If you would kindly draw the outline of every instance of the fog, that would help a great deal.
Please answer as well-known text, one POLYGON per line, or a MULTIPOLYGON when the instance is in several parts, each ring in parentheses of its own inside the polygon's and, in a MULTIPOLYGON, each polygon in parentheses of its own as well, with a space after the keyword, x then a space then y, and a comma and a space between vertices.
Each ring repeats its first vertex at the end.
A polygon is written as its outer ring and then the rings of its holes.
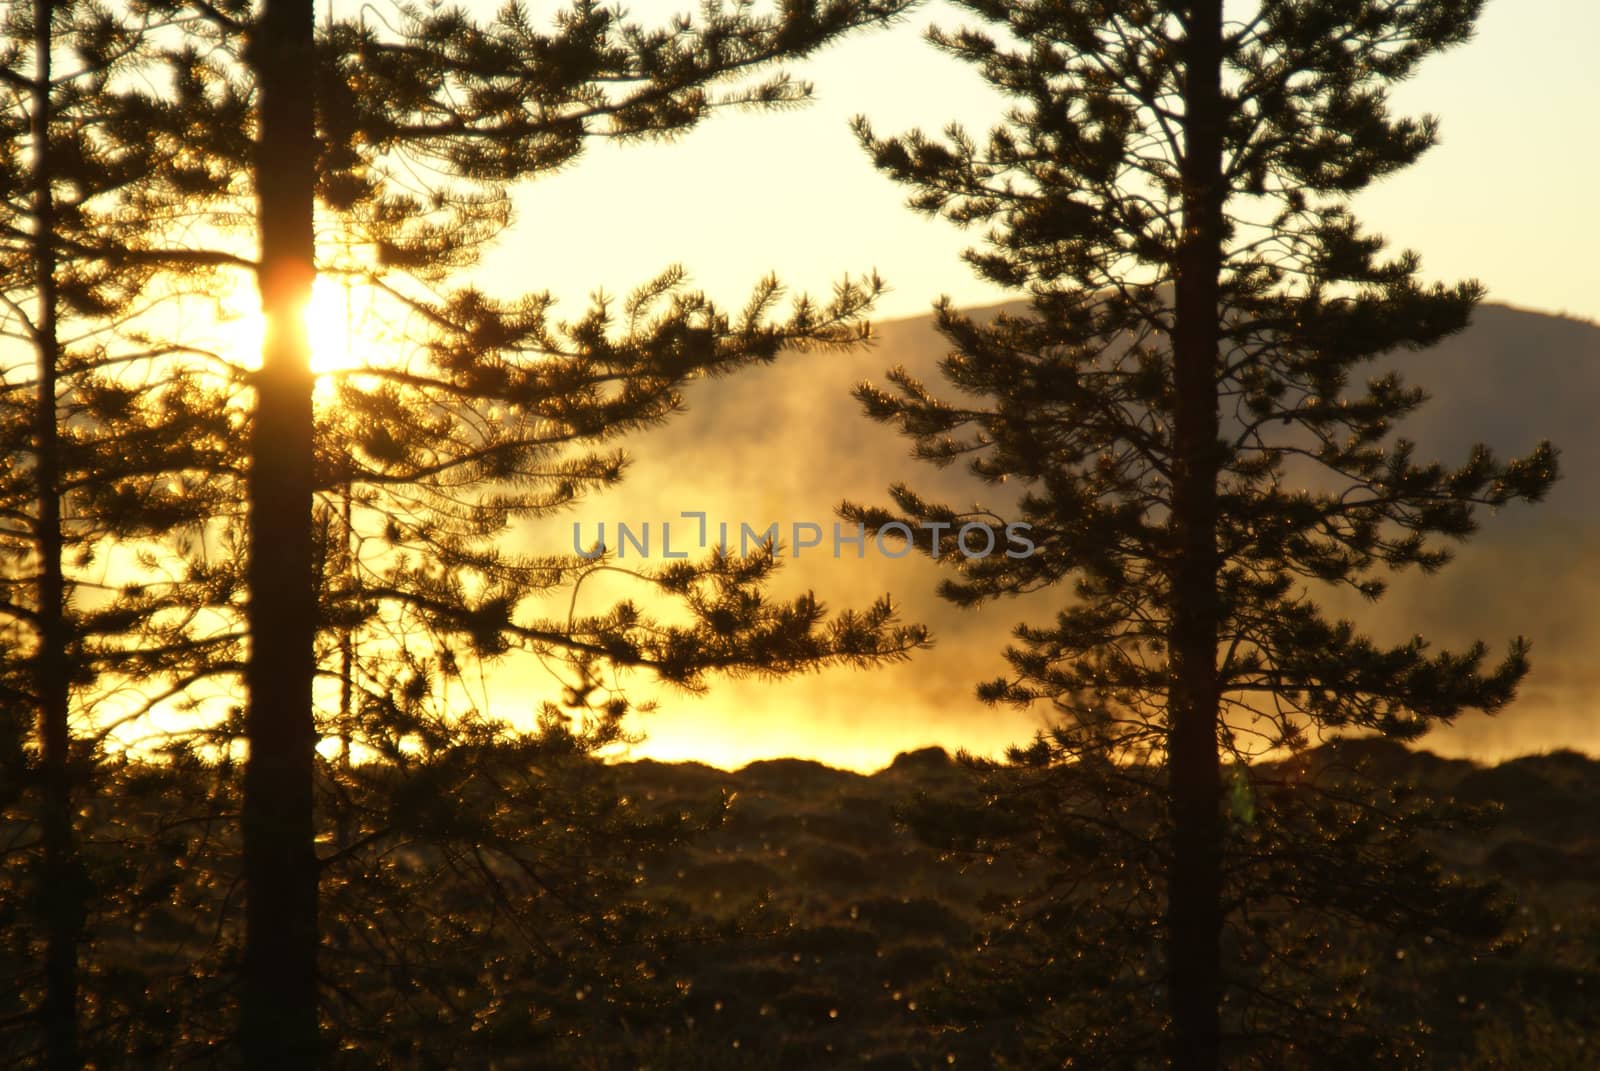
MULTIPOLYGON (((770 365, 691 387, 686 412, 667 425, 625 442, 635 460, 621 486, 560 518, 519 533, 529 551, 569 550, 576 520, 587 544, 604 521, 612 546, 619 521, 636 532, 648 521, 658 557, 661 521, 671 521, 673 551, 693 548, 698 523, 679 514, 704 511, 714 540, 721 521, 735 544, 741 523, 759 531, 776 521, 787 544, 797 522, 822 526, 822 545, 785 558, 777 593, 813 590, 830 608, 863 607, 879 594, 891 594, 906 618, 932 627, 936 645, 901 664, 870 670, 837 669, 775 682, 717 680, 704 696, 660 691, 643 674, 626 678, 628 697, 660 704, 632 724, 645 738, 634 754, 736 766, 756 758, 794 754, 867 771, 887 764, 898 751, 933 744, 991 754, 1034 733, 1042 715, 977 703, 973 687, 1005 670, 1001 653, 1013 624, 1047 619, 1060 595, 1049 593, 957 611, 934 594, 943 571, 921 557, 887 558, 869 543, 863 558, 847 543, 835 558, 832 533, 840 500, 887 505, 886 487, 897 480, 953 506, 1002 500, 958 467, 941 470, 910 459, 907 440, 863 417, 849 389, 900 363, 939 389, 936 364, 945 347, 927 317, 878 324, 875 344, 846 353, 789 353, 770 365)), ((1373 369, 1395 367, 1433 399, 1398 431, 1419 443, 1418 457, 1460 463, 1471 443, 1483 440, 1503 456, 1524 453, 1543 437, 1560 447, 1563 478, 1544 503, 1481 514, 1481 532, 1435 577, 1397 576, 1389 596, 1358 619, 1382 639, 1420 634, 1448 648, 1483 638, 1495 653, 1519 633, 1533 641, 1534 670, 1516 703, 1493 719, 1473 711, 1423 741, 1433 750, 1487 761, 1564 746, 1600 752, 1600 658, 1600 434, 1593 430, 1593 407, 1600 394, 1600 326, 1498 306, 1484 306, 1468 331, 1430 352, 1394 355, 1373 369)), ((549 679, 523 668, 501 674, 499 707, 548 692, 549 679)), ((622 586, 585 593, 590 610, 622 586)))

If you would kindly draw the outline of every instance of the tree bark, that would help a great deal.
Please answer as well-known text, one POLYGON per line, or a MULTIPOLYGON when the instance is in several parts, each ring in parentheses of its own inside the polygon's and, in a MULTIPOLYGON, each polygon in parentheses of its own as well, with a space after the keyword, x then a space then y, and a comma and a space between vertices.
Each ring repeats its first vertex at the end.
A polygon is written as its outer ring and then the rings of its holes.
POLYGON ((43 857, 40 894, 45 932, 45 993, 42 1010, 47 1066, 52 1071, 75 1071, 80 1065, 78 1009, 79 955, 86 910, 84 880, 74 829, 68 652, 69 634, 63 566, 64 546, 60 494, 60 447, 57 419, 58 374, 61 354, 58 326, 57 260, 54 245, 55 214, 50 137, 53 32, 51 0, 34 0, 34 65, 30 125, 34 279, 37 307, 32 333, 37 360, 34 424, 34 454, 38 517, 33 539, 39 568, 37 583, 38 643, 33 674, 38 706, 43 802, 41 837, 43 857))
POLYGON ((317 950, 318 866, 314 843, 313 803, 315 731, 312 710, 316 611, 312 548, 313 462, 312 379, 304 314, 314 276, 314 116, 311 89, 313 10, 312 0, 267 0, 251 46, 261 116, 255 167, 261 254, 259 277, 266 327, 251 447, 249 601, 250 643, 246 732, 249 749, 243 800, 244 872, 247 902, 240 1037, 245 1066, 259 1071, 314 1068, 319 1064, 317 950))
POLYGON ((1218 588, 1220 561, 1216 544, 1219 426, 1216 375, 1218 353, 1222 218, 1221 0, 1200 0, 1190 6, 1184 88, 1183 225, 1175 282, 1174 384, 1176 391, 1171 528, 1172 536, 1168 776, 1172 836, 1166 927, 1171 1066, 1178 1071, 1213 1071, 1220 1066, 1222 840, 1218 738, 1219 696, 1217 645, 1221 609, 1218 588))

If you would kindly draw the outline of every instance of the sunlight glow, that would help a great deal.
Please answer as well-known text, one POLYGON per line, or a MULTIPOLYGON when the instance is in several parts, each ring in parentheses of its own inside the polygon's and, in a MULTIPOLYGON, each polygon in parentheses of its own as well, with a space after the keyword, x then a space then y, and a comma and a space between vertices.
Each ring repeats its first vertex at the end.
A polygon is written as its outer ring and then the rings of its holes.
POLYGON ((364 356, 366 337, 360 329, 366 317, 362 296, 353 284, 320 274, 313 283, 312 296, 305 313, 305 321, 310 336, 312 371, 321 374, 347 369, 368 362, 364 356))
MULTIPOLYGON (((315 374, 322 375, 355 367, 371 361, 367 353, 371 340, 363 328, 371 318, 371 298, 357 285, 348 285, 335 277, 319 274, 313 285, 311 299, 303 315, 311 343, 311 368, 315 374)), ((218 314, 216 327, 220 352, 226 359, 251 370, 260 369, 265 327, 265 316, 253 303, 253 287, 247 283, 240 285, 225 309, 218 314)))

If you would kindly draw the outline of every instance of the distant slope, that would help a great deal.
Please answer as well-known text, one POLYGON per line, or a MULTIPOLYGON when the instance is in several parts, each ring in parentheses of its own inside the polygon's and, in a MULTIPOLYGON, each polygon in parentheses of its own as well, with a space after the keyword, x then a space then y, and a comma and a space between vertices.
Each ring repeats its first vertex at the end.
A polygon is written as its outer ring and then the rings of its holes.
MULTIPOLYGON (((939 389, 937 363, 945 348, 926 317, 883 323, 873 348, 846 354, 787 354, 771 366, 693 386, 683 417, 628 444, 637 460, 622 488, 576 514, 590 534, 598 521, 658 522, 692 509, 737 526, 814 522, 825 529, 825 545, 786 565, 789 590, 813 589, 832 606, 860 605, 879 592, 891 592, 911 616, 935 626, 939 647, 905 665, 871 673, 834 672, 776 684, 718 684, 705 698, 666 697, 663 711, 638 725, 651 737, 643 753, 737 765, 761 755, 804 754, 863 769, 882 765, 896 752, 931 743, 993 751, 1032 732, 1036 724, 1024 713, 983 709, 971 698, 975 681, 1003 672, 1000 652, 1014 623, 1051 613, 1051 595, 959 613, 933 596, 940 571, 923 560, 829 555, 834 509, 842 498, 881 503, 896 480, 960 504, 1004 500, 957 469, 937 470, 909 459, 904 439, 864 418, 849 394, 852 385, 900 363, 939 389)), ((1517 633, 1533 639, 1535 671, 1517 704, 1495 720, 1470 715, 1428 741, 1440 750, 1489 758, 1568 745, 1600 752, 1600 505, 1600 439, 1593 412, 1600 395, 1600 325, 1488 304, 1467 331, 1430 352, 1397 354, 1373 370, 1395 366, 1434 397, 1400 432, 1418 441, 1422 455, 1460 461, 1471 442, 1483 440, 1503 454, 1519 453, 1545 436, 1561 447, 1564 477, 1545 504, 1482 517, 1483 530, 1443 574, 1415 583, 1403 578, 1367 624, 1390 638, 1417 633, 1456 647, 1480 637, 1497 649, 1517 633)), ((571 517, 527 534, 530 549, 564 549, 571 541, 571 517)), ((694 528, 682 520, 674 532, 674 549, 694 528)))

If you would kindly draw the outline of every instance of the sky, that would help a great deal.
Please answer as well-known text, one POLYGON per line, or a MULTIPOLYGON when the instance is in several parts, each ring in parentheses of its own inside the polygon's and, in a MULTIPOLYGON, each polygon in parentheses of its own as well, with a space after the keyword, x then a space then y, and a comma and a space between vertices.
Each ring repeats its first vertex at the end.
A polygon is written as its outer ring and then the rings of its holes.
MULTIPOLYGON (((595 288, 622 295, 672 262, 685 264, 694 283, 725 304, 737 306, 759 277, 772 270, 793 287, 824 294, 840 275, 876 269, 893 289, 877 309, 882 318, 920 314, 942 293, 963 304, 988 304, 1008 296, 976 279, 958 255, 981 237, 904 208, 905 191, 876 172, 847 129, 851 116, 866 115, 881 136, 919 126, 933 133, 955 120, 975 133, 988 130, 1005 105, 966 65, 934 50, 920 38, 927 25, 957 26, 963 18, 952 6, 923 5, 898 25, 849 37, 791 71, 815 85, 816 99, 803 109, 778 113, 726 112, 670 144, 595 144, 577 163, 519 189, 517 227, 485 263, 485 275, 499 285, 551 290, 575 311, 595 288)), ((1491 301, 1600 320, 1600 215, 1593 176, 1600 173, 1600 139, 1585 135, 1600 97, 1600 66, 1592 62, 1593 41, 1600 40, 1600 5, 1587 0, 1489 0, 1474 41, 1430 60, 1392 94, 1397 113, 1434 113, 1442 119, 1442 142, 1417 165, 1370 190, 1357 202, 1358 218, 1396 244, 1420 251, 1426 276, 1441 280, 1476 278, 1488 287, 1491 301)), ((690 7, 679 0, 647 0, 628 9, 643 23, 690 7)))
MULTIPOLYGON (((759 277, 774 271, 793 288, 825 295, 840 276, 877 270, 892 288, 875 313, 882 320, 921 315, 940 294, 972 307, 1013 297, 976 279, 958 256, 979 237, 904 208, 905 191, 875 172, 847 128, 851 116, 865 114, 881 135, 960 122, 976 134, 987 130, 1005 104, 962 64, 936 52, 920 38, 928 24, 958 25, 962 17, 949 6, 933 4, 886 30, 858 34, 791 70, 817 87, 808 107, 781 113, 727 112, 668 144, 596 144, 572 166, 517 189, 518 223, 480 268, 480 278, 496 292, 550 290, 575 317, 596 289, 621 296, 672 263, 685 265, 692 281, 725 306, 737 308, 759 277)), ((1424 277, 1441 281, 1477 278, 1496 302, 1600 322, 1600 213, 1593 194, 1600 142, 1584 135, 1586 118, 1600 98, 1600 70, 1586 53, 1600 36, 1600 6, 1585 0, 1490 0, 1474 42, 1432 60, 1392 93, 1396 112, 1438 114, 1443 142, 1415 167, 1363 194, 1355 209, 1368 228, 1422 254, 1424 277)), ((662 695, 662 710, 635 723, 647 736, 634 753, 734 766, 755 758, 797 754, 867 770, 886 764, 898 750, 934 743, 992 753, 1029 735, 1037 720, 975 706, 971 685, 1001 670, 993 611, 990 620, 946 618, 938 652, 886 673, 835 672, 786 683, 723 682, 702 698, 662 695)), ((764 428, 692 411, 668 437, 627 444, 636 451, 671 451, 676 465, 644 469, 643 481, 587 508, 585 521, 660 518, 683 508, 721 509, 732 519, 780 516, 828 523, 839 496, 870 497, 899 475, 885 459, 905 456, 891 437, 872 440, 869 464, 844 472, 833 495, 775 470, 752 476, 720 460, 707 420, 722 420, 720 434, 759 438, 764 428), (700 473, 697 484, 672 483, 661 473, 700 473)), ((939 613, 929 594, 936 577, 909 563, 867 572, 794 565, 789 588, 814 586, 835 605, 856 605, 887 587, 923 615, 939 613)), ((838 399, 816 399, 802 377, 750 388, 786 412, 772 427, 802 428, 810 406, 828 407, 820 432, 839 436, 838 399)), ((1491 758, 1517 751, 1517 737, 1501 734, 1446 749, 1491 758)), ((629 9, 645 23, 685 8, 671 0, 650 0, 629 9)), ((540 684, 512 673, 506 679, 512 704, 540 684)), ((881 354, 860 360, 861 376, 882 372, 881 354)), ((1003 608, 1001 627, 1019 618, 1003 608)))

